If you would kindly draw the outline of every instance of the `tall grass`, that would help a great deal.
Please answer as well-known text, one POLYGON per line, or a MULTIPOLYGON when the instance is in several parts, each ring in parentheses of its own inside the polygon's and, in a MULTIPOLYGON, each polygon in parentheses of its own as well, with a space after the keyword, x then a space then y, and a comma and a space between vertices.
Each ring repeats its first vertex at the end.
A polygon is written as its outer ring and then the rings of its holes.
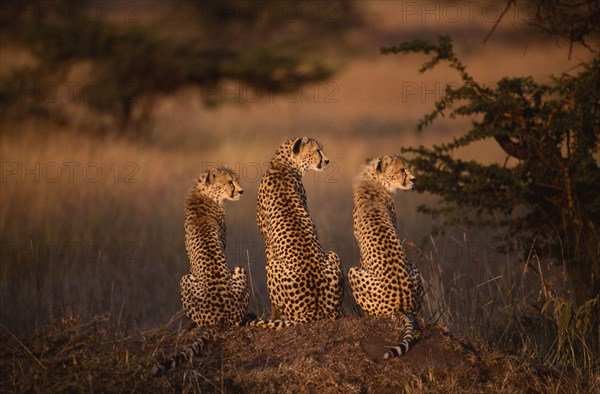
MULTIPOLYGON (((86 318, 108 311, 122 320, 144 328, 163 323, 180 310, 179 279, 189 268, 183 245, 183 197, 187 188, 204 168, 220 164, 228 165, 238 172, 246 192, 240 202, 226 203, 228 234, 227 258, 231 265, 242 265, 252 273, 251 311, 262 315, 270 310, 265 281, 263 241, 255 223, 255 203, 259 178, 275 148, 257 138, 191 150, 163 149, 152 143, 143 145, 125 140, 63 133, 42 137, 32 133, 2 135, 2 186, 0 218, 1 238, 0 291, 2 324, 15 333, 27 331, 47 322, 51 316, 76 315, 86 318)), ((451 230, 447 236, 427 237, 430 225, 426 218, 415 212, 415 205, 428 197, 401 191, 396 197, 399 234, 407 239, 405 243, 410 258, 417 262, 426 283, 427 292, 422 315, 428 320, 442 323, 453 330, 514 352, 524 352, 544 363, 569 366, 588 379, 598 373, 598 363, 575 325, 561 327, 557 313, 565 313, 570 289, 564 272, 547 261, 527 259, 530 245, 519 245, 516 239, 510 240, 512 253, 499 253, 492 234, 458 229, 451 230)), ((332 163, 328 172, 308 173, 304 179, 311 209, 324 247, 340 254, 345 270, 358 263, 358 253, 352 234, 352 177, 365 158, 376 155, 375 146, 357 137, 343 145, 336 144, 334 137, 324 134, 319 136, 332 163)), ((347 288, 342 312, 353 315, 357 309, 347 288)), ((400 138, 385 136, 385 146, 398 146, 400 138)))
MULTIPOLYGON (((1 316, 4 325, 18 331, 30 329, 46 321, 51 314, 76 313, 91 315, 109 310, 117 314, 121 313, 144 326, 164 321, 180 308, 178 282, 189 267, 183 245, 183 196, 195 177, 208 167, 223 164, 236 170, 246 191, 241 201, 226 204, 228 235, 227 257, 231 265, 241 265, 252 270, 255 299, 250 303, 257 313, 269 311, 265 285, 263 240, 255 223, 255 205, 258 182, 275 148, 286 136, 278 136, 270 146, 259 139, 234 141, 218 146, 198 146, 194 149, 163 149, 152 143, 146 145, 108 137, 92 137, 70 133, 55 133, 40 137, 34 128, 28 133, 2 135, 2 204, 0 216, 2 259, 0 270, 1 316)), ((356 264, 357 256, 352 233, 352 205, 351 178, 366 156, 373 155, 368 144, 355 144, 352 152, 335 143, 330 136, 319 136, 332 160, 330 168, 322 173, 308 173, 304 180, 309 197, 309 204, 325 248, 337 251, 347 267, 356 264)))
POLYGON ((49 314, 67 312, 74 309, 79 313, 92 314, 103 310, 124 311, 134 319, 142 319, 164 309, 164 304, 176 302, 167 283, 177 280, 178 270, 185 266, 184 256, 178 252, 182 237, 178 224, 182 219, 180 196, 185 188, 185 172, 174 158, 148 148, 141 156, 138 148, 126 142, 102 140, 60 133, 51 137, 28 136, 24 137, 2 136, 2 163, 3 167, 1 232, 2 249, 1 280, 2 320, 7 326, 22 329, 45 322, 49 314))
POLYGON ((414 245, 409 246, 410 255, 419 263, 419 268, 426 281, 426 293, 423 314, 429 322, 440 322, 452 330, 501 348, 510 353, 531 358, 539 363, 574 373, 577 382, 584 387, 600 387, 600 363, 598 359, 598 338, 592 337, 593 326, 598 324, 598 317, 593 314, 593 304, 600 302, 600 295, 581 306, 576 306, 571 297, 572 287, 567 278, 567 274, 548 260, 542 263, 533 244, 526 251, 515 239, 509 253, 498 253, 495 244, 479 234, 462 229, 462 237, 445 237, 431 238, 424 250, 414 245))

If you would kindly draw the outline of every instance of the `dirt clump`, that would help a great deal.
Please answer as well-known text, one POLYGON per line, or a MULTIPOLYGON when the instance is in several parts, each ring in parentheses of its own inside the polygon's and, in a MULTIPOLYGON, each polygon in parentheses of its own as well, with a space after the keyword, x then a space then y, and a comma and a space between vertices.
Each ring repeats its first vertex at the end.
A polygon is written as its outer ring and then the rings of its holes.
POLYGON ((509 356, 494 349, 451 334, 441 326, 425 325, 419 340, 406 355, 390 360, 382 360, 386 347, 398 341, 400 333, 390 320, 352 317, 311 322, 279 331, 262 330, 254 328, 231 328, 220 331, 202 356, 195 358, 193 362, 155 378, 150 377, 149 370, 156 362, 183 350, 194 341, 197 330, 173 330, 177 323, 142 331, 115 325, 112 319, 105 317, 83 324, 74 319, 60 319, 49 327, 30 336, 19 338, 7 330, 0 333, 0 367, 4 373, 0 375, 0 392, 204 392, 237 393, 310 393, 487 392, 555 392, 576 390, 571 377, 523 357, 509 356))
POLYGON ((387 347, 395 343, 401 335, 389 319, 345 318, 318 321, 275 332, 256 329, 231 329, 224 332, 210 345, 205 357, 200 358, 193 366, 163 378, 172 381, 182 375, 184 380, 197 373, 201 374, 201 384, 205 389, 229 392, 277 392, 364 393, 451 391, 478 392, 482 390, 501 391, 543 391, 552 378, 544 368, 537 368, 527 361, 512 358, 452 335, 440 326, 425 326, 420 339, 406 355, 392 360, 382 360, 387 347))

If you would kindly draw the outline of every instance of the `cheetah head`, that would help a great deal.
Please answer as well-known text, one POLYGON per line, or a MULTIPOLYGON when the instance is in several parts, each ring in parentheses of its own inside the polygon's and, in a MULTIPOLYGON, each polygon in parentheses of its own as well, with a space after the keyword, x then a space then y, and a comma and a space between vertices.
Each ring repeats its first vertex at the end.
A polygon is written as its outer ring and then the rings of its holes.
POLYGON ((302 171, 310 170, 321 171, 326 167, 330 160, 324 154, 322 145, 317 141, 309 137, 303 137, 292 140, 293 143, 291 155, 291 161, 302 171))
POLYGON ((375 176, 388 191, 392 193, 397 189, 408 190, 413 187, 416 179, 411 170, 408 162, 403 158, 398 155, 390 156, 386 155, 371 161, 370 164, 373 168, 375 176))
POLYGON ((237 174, 233 171, 224 167, 220 167, 218 168, 213 168, 204 173, 198 178, 198 182, 196 188, 198 192, 211 198, 221 204, 225 200, 238 201, 244 191, 240 186, 237 174))

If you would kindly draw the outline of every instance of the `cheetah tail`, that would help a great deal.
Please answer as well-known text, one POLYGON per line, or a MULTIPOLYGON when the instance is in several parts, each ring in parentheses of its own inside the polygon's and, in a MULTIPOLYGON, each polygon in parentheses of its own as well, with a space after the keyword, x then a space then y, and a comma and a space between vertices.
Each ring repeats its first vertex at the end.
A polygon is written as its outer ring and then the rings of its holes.
POLYGON ((168 370, 177 368, 181 365, 195 356, 201 355, 208 345, 208 342, 214 338, 215 332, 213 329, 204 329, 200 334, 194 343, 185 350, 171 357, 152 367, 150 371, 150 376, 157 377, 168 370))
POLYGON ((270 319, 265 319, 259 318, 253 315, 247 315, 239 325, 241 326, 258 327, 256 328, 275 330, 280 330, 284 328, 293 326, 297 324, 295 321, 288 320, 270 319))
POLYGON ((413 341, 414 336, 415 324, 412 316, 401 313, 394 316, 394 319, 402 330, 402 340, 398 344, 394 346, 390 346, 388 351, 384 354, 383 359, 389 359, 403 355, 408 352, 413 341))

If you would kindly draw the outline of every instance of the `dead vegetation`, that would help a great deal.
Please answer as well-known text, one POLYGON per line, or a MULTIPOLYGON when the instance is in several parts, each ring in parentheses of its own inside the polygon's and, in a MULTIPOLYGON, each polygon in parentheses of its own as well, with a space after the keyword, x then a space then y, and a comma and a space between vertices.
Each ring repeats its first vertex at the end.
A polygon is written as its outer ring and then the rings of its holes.
MULTIPOLYGON (((195 175, 216 163, 227 164, 240 173, 246 193, 243 200, 227 207, 229 263, 247 267, 253 277, 251 311, 258 313, 268 310, 261 236, 255 224, 255 197, 261 172, 272 153, 272 144, 298 134, 311 133, 320 139, 332 159, 331 172, 304 178, 322 244, 339 253, 346 270, 358 262, 352 231, 352 177, 365 158, 399 150, 402 146, 433 145, 459 134, 463 126, 450 122, 431 133, 412 133, 415 124, 457 76, 441 69, 425 77, 416 72, 423 58, 397 59, 377 56, 379 46, 394 44, 406 34, 441 30, 466 37, 461 52, 477 79, 490 84, 505 75, 533 75, 541 81, 586 59, 585 53, 574 53, 571 60, 562 48, 524 39, 480 47, 474 27, 486 33, 491 26, 442 25, 430 17, 426 27, 419 18, 407 21, 397 30, 404 3, 367 2, 380 11, 371 16, 384 26, 363 39, 370 53, 355 60, 329 84, 318 85, 299 92, 299 100, 264 97, 251 105, 229 105, 209 109, 202 106, 201 93, 188 89, 157 102, 151 134, 143 143, 87 135, 87 130, 103 121, 73 110, 73 132, 34 118, 13 124, 3 123, 0 147, 3 169, 0 191, 0 392, 433 392, 600 392, 600 370, 595 353, 581 366, 581 346, 571 346, 579 336, 577 313, 567 302, 571 289, 560 268, 544 260, 538 270, 561 297, 548 298, 538 278, 525 271, 521 255, 500 255, 486 233, 474 239, 472 230, 435 239, 425 248, 411 253, 428 282, 428 294, 422 313, 448 325, 450 332, 428 324, 420 341, 405 357, 387 362, 379 360, 384 344, 395 341, 398 335, 387 321, 347 317, 334 321, 320 321, 278 332, 243 329, 225 330, 195 364, 153 380, 147 375, 152 364, 190 344, 195 332, 182 329, 177 319, 162 325, 180 306, 179 277, 189 269, 183 246, 182 196, 195 175), (498 58, 511 60, 498 68, 498 58), (483 337, 493 348, 474 339, 483 337), (112 313, 89 318, 105 310, 112 313), (94 179, 94 169, 103 173, 94 179)), ((398 197, 400 235, 416 242, 430 233, 430 224, 415 208, 426 196, 406 193, 398 197)), ((505 157, 492 146, 463 149, 464 159, 504 163, 505 157)), ((11 54, 2 46, 2 72, 8 60, 27 61, 25 54, 11 54)), ((531 248, 508 233, 506 243, 525 253, 531 248)), ((346 301, 346 313, 356 306, 346 301)))
POLYGON ((381 359, 385 345, 395 342, 398 335, 388 320, 346 317, 333 321, 319 321, 276 332, 245 328, 227 329, 221 332, 202 357, 194 359, 194 364, 152 379, 148 372, 153 363, 190 343, 195 335, 194 330, 174 330, 175 323, 144 331, 123 327, 108 316, 100 316, 85 324, 73 318, 55 320, 48 328, 26 338, 18 338, 3 328, 0 348, 1 390, 5 392, 253 392, 267 393, 296 392, 344 393, 421 392, 558 392, 591 391, 598 388, 598 381, 579 388, 569 374, 544 366, 532 359, 507 355, 486 346, 453 335, 442 327, 426 324, 419 342, 405 357, 387 361, 381 359))

